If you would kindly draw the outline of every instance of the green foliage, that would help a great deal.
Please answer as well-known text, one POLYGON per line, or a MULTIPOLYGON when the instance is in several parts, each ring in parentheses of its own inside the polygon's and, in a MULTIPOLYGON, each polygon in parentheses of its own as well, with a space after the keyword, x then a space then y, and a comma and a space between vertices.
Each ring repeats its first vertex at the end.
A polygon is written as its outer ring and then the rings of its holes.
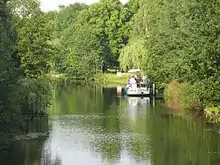
POLYGON ((199 99, 202 105, 206 105, 210 103, 210 99, 220 97, 219 82, 220 71, 219 64, 220 61, 219 56, 219 23, 220 13, 218 9, 219 2, 214 0, 209 2, 205 1, 196 1, 192 0, 184 1, 167 2, 160 0, 152 1, 146 0, 142 0, 139 4, 140 7, 130 22, 132 29, 130 36, 129 44, 123 49, 120 58, 120 63, 123 69, 138 66, 145 70, 149 77, 158 84, 168 84, 176 79, 179 82, 187 82, 180 88, 185 88, 185 101, 187 105, 182 106, 189 109, 190 102, 199 99), (139 58, 138 53, 133 53, 133 49, 131 45, 138 42, 137 38, 143 39, 143 44, 136 44, 137 46, 135 50, 141 50, 139 55, 141 54, 143 58, 139 58))
POLYGON ((220 107, 219 103, 215 105, 212 104, 207 106, 206 105, 205 112, 206 116, 209 122, 213 122, 215 123, 220 122, 220 107))
POLYGON ((69 32, 65 32, 72 28, 72 25, 75 24, 77 16, 79 13, 79 12, 84 10, 88 8, 88 6, 84 4, 76 3, 70 5, 69 6, 63 7, 59 9, 59 12, 56 12, 53 20, 54 24, 54 28, 55 28, 53 32, 55 35, 55 37, 60 38, 67 33, 69 32))
POLYGON ((203 86, 199 86, 196 84, 192 85, 188 83, 182 83, 182 90, 181 88, 182 92, 180 94, 180 99, 182 103, 181 104, 182 109, 187 110, 198 110, 196 109, 200 110, 203 109, 203 106, 201 102, 202 100, 201 96, 202 96, 204 91, 203 90, 203 86))
POLYGON ((200 110, 202 109, 202 102, 201 104, 202 97, 201 99, 202 93, 202 87, 196 85, 192 85, 188 83, 179 83, 176 81, 174 81, 167 85, 167 86, 165 90, 165 100, 169 107, 174 109, 193 110, 197 109, 200 110))
POLYGON ((26 76, 31 77, 38 77, 41 75, 49 73, 49 72, 54 64, 52 59, 53 53, 53 47, 50 42, 51 38, 51 30, 47 24, 48 19, 47 15, 41 12, 39 5, 40 5, 38 1, 34 0, 25 1, 21 0, 19 1, 11 1, 11 10, 15 12, 13 16, 14 23, 16 23, 17 38, 17 45, 16 49, 18 53, 18 56, 20 60, 21 66, 26 76))
MULTIPOLYGON (((95 4, 88 6, 84 4, 77 3, 64 7, 60 7, 59 11, 45 13, 41 11, 39 0, 11 0, 7 1, 1 1, 0 6, 0 87, 1 92, 0 99, 1 129, 6 128, 4 124, 10 124, 19 115, 46 114, 45 110, 49 102, 51 85, 41 80, 53 72, 62 75, 67 75, 74 79, 92 80, 108 69, 120 67, 124 70, 131 68, 140 68, 146 71, 149 78, 161 87, 165 84, 169 84, 166 91, 167 101, 182 109, 191 109, 203 107, 211 107, 215 112, 218 107, 213 99, 220 99, 220 76, 219 21, 220 17, 219 2, 215 0, 209 2, 204 0, 200 1, 191 0, 166 2, 162 0, 131 0, 123 6, 119 0, 102 0, 95 4)), ((19 117, 15 122, 22 123, 19 117)), ((99 79, 109 80, 104 76, 99 79)), ((18 123, 18 127, 23 126, 18 123)))
POLYGON ((112 87, 110 86, 114 87, 118 85, 124 85, 124 87, 127 83, 128 79, 128 75, 126 74, 124 74, 120 77, 119 77, 114 73, 103 73, 105 74, 101 74, 97 76, 96 81, 98 83, 102 85, 108 86, 112 87))
POLYGON ((146 56, 145 50, 146 52, 144 45, 144 40, 140 38, 133 38, 135 39, 130 39, 128 44, 121 50, 121 53, 119 58, 120 66, 123 70, 127 70, 127 68, 131 69, 132 68, 143 68, 145 63, 143 62, 147 59, 146 58, 145 54, 146 56))
POLYGON ((100 46, 96 36, 92 32, 92 28, 84 22, 82 26, 80 23, 80 12, 86 10, 87 6, 83 4, 76 3, 69 6, 61 8, 59 12, 54 15, 55 20, 54 25, 55 31, 53 31, 53 43, 58 49, 56 60, 55 69, 60 72, 66 73, 70 78, 79 79, 77 78, 84 79, 91 78, 101 70, 102 59, 100 56, 100 46))
POLYGON ((35 79, 25 78, 20 81, 20 82, 22 89, 21 97, 20 99, 21 113, 24 115, 31 117, 35 115, 43 115, 47 114, 47 108, 50 104, 50 102, 52 95, 51 91, 52 91, 51 85, 48 80, 47 80, 43 78, 35 79))
POLYGON ((103 66, 103 70, 105 70, 110 67, 114 67, 119 65, 117 60, 119 56, 120 50, 123 46, 123 45, 127 43, 128 35, 129 30, 126 24, 127 16, 128 12, 124 8, 120 1, 116 0, 106 1, 108 0, 104 0, 97 3, 95 4, 90 6, 89 9, 84 12, 83 12, 81 17, 85 17, 84 18, 82 22, 88 22, 88 23, 93 29, 94 35, 95 33, 98 38, 101 46, 101 51, 104 61, 103 66))
POLYGON ((11 26, 10 18, 7 12, 5 3, 2 3, 0 7, 0 11, 3 13, 0 15, 0 39, 1 37, 0 44, 0 90, 1 91, 0 98, 0 131, 6 132, 10 131, 13 132, 17 129, 19 129, 19 125, 21 121, 17 115, 21 110, 20 111, 19 104, 19 85, 17 82, 19 78, 19 71, 17 67, 16 68, 17 63, 15 59, 14 58, 14 50, 13 48, 15 41, 11 39, 15 38, 14 37, 14 32, 11 26), (9 127, 13 125, 12 120, 13 121, 17 124, 16 127, 11 128, 9 127))
POLYGON ((146 20, 145 27, 148 31, 148 38, 146 41, 146 46, 148 51, 149 61, 149 73, 157 80, 161 82, 165 81, 169 82, 175 79, 182 81, 188 81, 193 83, 199 80, 206 80, 212 77, 218 77, 219 73, 217 64, 218 58, 218 35, 216 27, 217 23, 215 20, 220 16, 217 8, 212 5, 212 3, 188 1, 188 3, 180 2, 165 3, 159 0, 154 2, 148 1, 146 0, 144 7, 145 10, 144 14, 148 13, 146 20), (154 6, 153 9, 146 6, 154 6), (203 19, 202 15, 203 15, 208 19, 203 19), (208 26, 206 28, 202 25, 208 26), (210 12, 211 9, 214 12, 210 12))
POLYGON ((122 4, 116 0, 110 1, 102 1, 89 7, 83 4, 76 3, 60 9, 58 13, 54 13, 53 17, 55 18, 53 37, 52 43, 59 49, 58 54, 59 58, 56 58, 56 70, 67 73, 70 77, 79 78, 92 78, 102 70, 105 70, 109 67, 113 67, 118 66, 118 59, 120 50, 125 43, 126 45, 128 34, 128 28, 126 24, 127 14, 128 12, 124 9, 122 4))
POLYGON ((88 79, 93 78, 94 75, 98 74, 101 70, 102 60, 99 43, 96 37, 91 31, 92 31, 91 27, 87 26, 85 26, 81 28, 74 31, 72 36, 70 36, 68 40, 69 42, 68 46, 69 52, 67 58, 68 68, 67 66, 66 73, 69 75, 78 78, 78 77, 88 79))
MULTIPOLYGON (((0 4, 0 9, 1 13, 0 18, 0 71, 1 72, 0 79, 0 132, 9 133, 25 132, 25 120, 24 116, 28 115, 32 116, 38 112, 45 115, 46 106, 49 102, 50 88, 41 82, 40 79, 29 79, 23 77, 23 75, 30 77, 37 77, 41 75, 35 72, 42 70, 44 66, 37 66, 38 62, 37 58, 39 58, 43 63, 43 57, 40 57, 40 49, 43 45, 45 46, 44 40, 40 39, 42 33, 38 32, 41 27, 42 16, 37 20, 37 13, 40 13, 37 7, 37 1, 28 1, 28 3, 24 3, 24 1, 11 1, 6 5, 6 1, 0 4), (36 24, 31 25, 31 19, 32 17, 36 24), (35 70, 30 68, 30 64, 35 65, 35 70), (39 56, 34 56, 37 51, 39 56), (35 28, 32 26, 36 26, 40 26, 35 28), (29 28, 24 26, 30 26, 29 28), (32 43, 28 43, 29 40, 32 43), (27 74, 27 72, 32 74, 27 74)), ((44 61, 47 60, 45 55, 44 61)))

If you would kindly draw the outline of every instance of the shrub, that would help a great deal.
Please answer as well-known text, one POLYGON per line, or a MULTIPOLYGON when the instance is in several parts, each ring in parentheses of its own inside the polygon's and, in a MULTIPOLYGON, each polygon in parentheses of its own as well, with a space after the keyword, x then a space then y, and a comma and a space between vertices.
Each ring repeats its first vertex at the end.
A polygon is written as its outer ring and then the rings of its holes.
POLYGON ((175 109, 191 110, 200 109, 202 108, 202 105, 200 96, 202 96, 201 93, 202 93, 201 90, 202 87, 200 87, 197 85, 196 84, 192 85, 186 82, 182 83, 176 82, 178 81, 174 81, 172 82, 166 86, 164 94, 166 103, 167 103, 170 108, 175 109))

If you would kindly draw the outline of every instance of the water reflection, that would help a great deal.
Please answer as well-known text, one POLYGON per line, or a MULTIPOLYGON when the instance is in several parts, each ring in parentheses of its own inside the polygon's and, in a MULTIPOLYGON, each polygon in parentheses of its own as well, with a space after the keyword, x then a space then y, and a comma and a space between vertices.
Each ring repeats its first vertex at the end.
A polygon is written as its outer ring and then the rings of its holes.
POLYGON ((141 158, 137 155, 134 156, 129 150, 129 144, 133 135, 131 132, 127 132, 120 127, 118 131, 112 132, 108 132, 105 127, 102 127, 102 123, 98 121, 104 120, 104 116, 85 116, 82 115, 78 116, 67 116, 57 117, 53 118, 53 125, 50 137, 45 144, 45 149, 52 153, 46 155, 51 155, 50 161, 55 161, 54 158, 59 157, 63 164, 67 165, 74 164, 92 164, 96 165, 107 164, 146 164, 146 161, 141 158), (94 122, 101 123, 94 127, 94 124, 89 124, 91 121, 94 122), (88 120, 89 123, 85 124, 88 120))
POLYGON ((131 120, 129 119, 130 109, 138 111, 143 110, 143 112, 150 107, 150 100, 145 98, 128 98, 118 97, 116 88, 97 88, 99 87, 89 88, 85 87, 80 89, 75 88, 71 88, 72 92, 68 89, 68 93, 72 93, 71 99, 66 96, 66 94, 63 96, 59 94, 59 98, 56 102, 59 106, 55 114, 58 112, 63 113, 61 108, 65 108, 66 115, 58 116, 52 118, 52 128, 50 136, 46 144, 54 154, 51 155, 59 155, 60 158, 63 164, 95 164, 97 165, 102 164, 145 164, 150 161, 145 160, 138 155, 134 155, 129 149, 133 150, 131 146, 133 136, 133 131, 129 129, 129 125, 126 121, 131 120), (65 102, 65 106, 62 102, 61 98, 68 98, 65 102), (79 98, 83 99, 85 103, 81 104, 82 100, 80 102, 79 98), (89 104, 91 106, 86 106, 84 104, 89 104), (133 103, 137 103, 135 107, 133 103), (68 115, 70 111, 72 115, 68 115))
MULTIPOLYGON (((32 120, 26 123, 28 136, 17 136, 17 141, 7 141, 7 146, 6 144, 2 145, 0 145, 0 155, 1 165, 41 165, 42 163, 41 161, 42 153, 44 146, 44 141, 45 141, 47 137, 48 125, 48 120, 47 116, 45 117, 36 117, 32 120), (30 137, 35 138, 31 140, 30 137)), ((1 141, 1 144, 5 143, 6 141, 1 141)))
POLYGON ((145 98, 137 97, 126 97, 127 106, 126 110, 128 111, 128 115, 130 116, 131 120, 135 122, 138 117, 137 115, 143 115, 145 116, 148 110, 149 112, 151 104, 150 99, 152 98, 148 97, 143 97, 145 98))
POLYGON ((89 164, 100 165, 110 164, 139 165, 161 165, 165 164, 174 165, 219 165, 220 149, 219 133, 212 131, 208 131, 206 125, 199 121, 195 121, 190 118, 184 118, 170 115, 170 112, 164 104, 158 103, 153 107, 152 99, 148 98, 130 97, 117 96, 117 90, 114 88, 110 88, 69 86, 64 89, 58 89, 55 93, 55 98, 49 113, 51 116, 49 124, 50 133, 48 139, 26 141, 22 141, 9 147, 11 150, 0 153, 0 160, 3 160, 3 165, 9 165, 14 164, 23 165, 27 164, 56 165, 89 164))

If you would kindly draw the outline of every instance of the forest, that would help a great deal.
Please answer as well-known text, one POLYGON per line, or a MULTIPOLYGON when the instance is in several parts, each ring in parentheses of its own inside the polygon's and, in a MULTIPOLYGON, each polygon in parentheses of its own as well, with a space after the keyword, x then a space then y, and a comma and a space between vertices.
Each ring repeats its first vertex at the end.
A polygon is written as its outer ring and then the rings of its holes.
POLYGON ((46 12, 42 11, 38 0, 0 0, 0 92, 0 132, 10 132, 25 131, 23 120, 30 118, 34 115, 47 115, 47 107, 50 103, 51 95, 51 84, 47 80, 50 75, 64 75, 70 78, 82 79, 82 81, 89 81, 95 79, 110 69, 116 69, 122 71, 133 68, 142 68, 151 80, 157 84, 158 88, 165 89, 165 100, 174 104, 180 104, 180 109, 206 109, 218 114, 219 110, 220 85, 220 18, 219 1, 215 0, 207 1, 203 0, 199 1, 193 0, 180 1, 148 0, 130 0, 124 5, 118 0, 103 0, 91 5, 76 3, 66 6, 59 6, 59 10, 46 12), (11 128, 16 122, 16 127, 11 128))

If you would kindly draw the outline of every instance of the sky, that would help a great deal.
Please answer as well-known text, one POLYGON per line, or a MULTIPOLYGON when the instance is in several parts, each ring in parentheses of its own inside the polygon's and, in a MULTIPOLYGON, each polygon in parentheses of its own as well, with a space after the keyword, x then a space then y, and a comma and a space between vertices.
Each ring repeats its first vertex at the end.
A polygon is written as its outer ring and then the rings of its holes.
MULTIPOLYGON (((58 6, 61 5, 65 5, 72 4, 76 2, 84 3, 89 4, 90 4, 100 1, 98 0, 40 0, 41 4, 41 7, 43 11, 47 11, 54 10, 58 9, 58 6)), ((122 3, 124 3, 128 0, 121 0, 122 3)))

